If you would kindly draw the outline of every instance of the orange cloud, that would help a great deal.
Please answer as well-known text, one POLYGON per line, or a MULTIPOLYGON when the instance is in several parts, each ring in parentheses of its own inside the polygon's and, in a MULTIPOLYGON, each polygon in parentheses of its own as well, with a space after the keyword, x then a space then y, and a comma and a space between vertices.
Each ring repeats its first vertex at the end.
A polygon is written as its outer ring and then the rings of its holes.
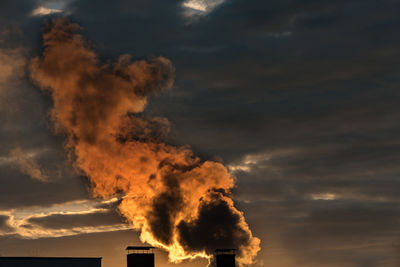
POLYGON ((231 190, 234 186, 234 179, 221 163, 202 160, 194 155, 188 147, 174 147, 163 142, 163 137, 167 134, 169 127, 168 120, 160 118, 145 118, 139 114, 145 109, 149 96, 172 87, 174 76, 174 68, 169 60, 163 57, 158 57, 147 60, 132 61, 129 55, 123 55, 114 63, 102 64, 79 33, 80 26, 65 19, 56 19, 47 28, 43 35, 45 49, 42 56, 33 59, 30 65, 31 78, 42 89, 51 93, 54 103, 51 115, 57 132, 66 134, 68 149, 78 171, 91 179, 93 196, 108 198, 123 192, 125 195, 119 207, 120 212, 127 218, 133 228, 140 231, 141 240, 169 251, 170 260, 176 262, 185 259, 197 257, 210 258, 214 248, 235 246, 239 249, 238 260, 240 264, 250 264, 259 250, 259 239, 253 236, 241 212, 236 209, 231 198, 231 190))

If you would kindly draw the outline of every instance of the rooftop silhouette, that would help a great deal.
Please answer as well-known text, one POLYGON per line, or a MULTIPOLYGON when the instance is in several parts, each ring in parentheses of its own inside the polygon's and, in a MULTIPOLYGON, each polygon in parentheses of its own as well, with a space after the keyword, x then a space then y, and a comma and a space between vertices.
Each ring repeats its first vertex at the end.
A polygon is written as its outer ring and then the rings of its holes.
POLYGON ((52 267, 56 266, 59 267, 72 267, 70 266, 79 267, 101 267, 101 263, 102 257, 95 258, 87 257, 0 257, 0 266, 3 267, 52 267))

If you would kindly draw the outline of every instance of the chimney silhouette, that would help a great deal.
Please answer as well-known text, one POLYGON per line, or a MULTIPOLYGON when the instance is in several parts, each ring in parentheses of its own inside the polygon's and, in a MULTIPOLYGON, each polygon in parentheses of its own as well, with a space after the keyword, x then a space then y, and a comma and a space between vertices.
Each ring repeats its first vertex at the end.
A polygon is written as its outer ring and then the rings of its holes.
POLYGON ((235 261, 235 253, 236 249, 216 249, 215 252, 216 267, 234 267, 236 266, 235 261))
POLYGON ((154 258, 153 247, 152 247, 129 246, 125 249, 128 250, 127 259, 127 267, 154 267, 154 258))

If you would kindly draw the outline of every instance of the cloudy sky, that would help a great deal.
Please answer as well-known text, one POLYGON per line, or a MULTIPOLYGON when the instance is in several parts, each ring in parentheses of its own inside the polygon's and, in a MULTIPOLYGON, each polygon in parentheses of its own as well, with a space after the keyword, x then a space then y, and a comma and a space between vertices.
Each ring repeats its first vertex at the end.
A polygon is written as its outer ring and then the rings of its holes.
MULTIPOLYGON (((253 266, 278 267, 300 266, 343 267, 395 267, 400 265, 400 109, 399 104, 400 64, 400 0, 281 0, 259 1, 233 0, 116 0, 112 1, 66 0, 6 0, 0 2, 0 256, 84 256, 103 257, 103 267, 125 266, 125 246, 140 245, 139 235, 116 209, 120 201, 119 195, 103 199, 92 197, 90 181, 74 169, 72 160, 64 148, 66 139, 64 134, 56 134, 49 116, 53 103, 51 96, 32 83, 28 69, 29 61, 43 52, 42 30, 53 17, 65 17, 81 26, 81 33, 103 63, 114 62, 122 54, 130 54, 134 60, 162 56, 170 60, 175 68, 175 82, 171 89, 150 98, 143 115, 167 118, 171 129, 165 142, 177 146, 188 145, 201 159, 222 162, 237 179, 233 194, 236 208, 243 211, 253 235, 261 239, 261 249, 253 266)), ((157 250, 156 266, 171 266, 164 251, 157 250)), ((206 266, 207 260, 183 261, 179 266, 206 266)))

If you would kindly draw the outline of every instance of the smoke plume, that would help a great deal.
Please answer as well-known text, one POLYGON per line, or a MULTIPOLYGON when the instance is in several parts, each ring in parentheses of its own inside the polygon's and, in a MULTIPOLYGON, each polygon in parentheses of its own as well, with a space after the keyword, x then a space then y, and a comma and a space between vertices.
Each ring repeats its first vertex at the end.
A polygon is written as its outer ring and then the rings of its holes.
POLYGON ((54 102, 51 112, 51 118, 58 133, 65 134, 67 139, 66 145, 77 169, 91 180, 93 196, 106 198, 123 193, 124 197, 119 207, 121 214, 125 216, 134 229, 138 230, 142 241, 167 250, 171 261, 176 262, 185 259, 200 257, 209 258, 215 248, 234 247, 238 248, 238 262, 242 264, 250 264, 259 250, 259 239, 253 236, 241 212, 236 209, 229 193, 234 185, 234 179, 220 162, 203 161, 194 155, 189 148, 171 146, 162 142, 169 129, 168 119, 160 118, 147 119, 140 115, 146 105, 148 96, 172 87, 174 76, 174 68, 169 60, 163 57, 152 58, 148 60, 131 61, 129 55, 123 55, 114 63, 102 64, 79 33, 80 26, 65 19, 55 19, 43 33, 44 47, 43 55, 32 60, 30 67, 31 78, 43 90, 50 92, 54 102))

